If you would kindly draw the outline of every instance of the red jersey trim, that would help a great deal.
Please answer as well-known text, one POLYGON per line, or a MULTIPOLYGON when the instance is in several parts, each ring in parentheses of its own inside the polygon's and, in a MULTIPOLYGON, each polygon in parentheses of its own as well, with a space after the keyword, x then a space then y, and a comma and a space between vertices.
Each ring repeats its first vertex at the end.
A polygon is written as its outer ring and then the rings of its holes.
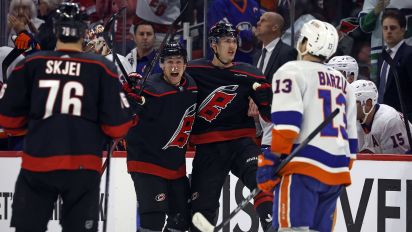
POLYGON ((187 68, 207 68, 214 69, 214 67, 210 65, 188 65, 187 68))
POLYGON ((148 174, 158 176, 169 180, 178 179, 184 177, 186 174, 186 166, 184 165, 180 166, 177 170, 173 170, 165 168, 155 164, 145 162, 135 161, 129 161, 127 162, 128 172, 136 172, 148 174))
POLYGON ((4 127, 6 129, 19 129, 23 127, 27 124, 27 120, 28 120, 27 116, 23 116, 11 117, 0 114, 0 126, 4 127))
POLYGON ((88 170, 92 170, 100 172, 102 164, 102 159, 96 155, 91 154, 73 155, 59 155, 48 157, 34 157, 23 152, 21 153, 22 161, 21 167, 27 170, 37 172, 45 172, 57 170, 80 170, 84 169, 88 170))
MULTIPOLYGON (((143 90, 143 92, 149 95, 156 97, 160 97, 173 94, 176 94, 180 91, 175 90, 166 92, 159 94, 154 93, 147 90, 143 90)), ((187 90, 197 90, 197 87, 193 87, 195 86, 191 87, 188 87, 187 90)), ((138 89, 140 89, 139 87, 138 89)))
POLYGON ((17 129, 4 129, 4 130, 7 135, 14 136, 21 136, 27 134, 28 130, 27 128, 19 128, 17 129))
POLYGON ((86 59, 74 58, 64 58, 52 56, 35 56, 28 59, 27 58, 27 62, 32 60, 39 59, 45 59, 50 60, 52 59, 57 60, 76 61, 86 63, 93 63, 98 65, 102 67, 106 72, 108 74, 112 77, 118 79, 118 74, 116 73, 111 72, 104 64, 98 61, 86 59))
POLYGON ((266 77, 261 75, 258 75, 243 71, 239 70, 232 69, 229 71, 239 73, 254 77, 258 79, 266 79, 266 77))
POLYGON ((260 204, 267 202, 273 202, 273 199, 274 197, 272 193, 264 192, 263 191, 259 193, 254 199, 254 206, 255 210, 260 204))
POLYGON ((245 137, 252 137, 252 138, 256 136, 256 131, 253 127, 253 129, 242 129, 223 131, 216 131, 199 134, 191 134, 190 138, 190 142, 196 144, 201 144, 215 142, 231 140, 240 138, 245 137))
POLYGON ((131 120, 119 125, 114 126, 106 125, 101 125, 101 128, 105 134, 113 138, 121 138, 125 136, 130 128, 134 125, 134 121, 132 120, 131 120))
POLYGON ((24 63, 20 65, 13 68, 15 69, 11 70, 14 72, 15 71, 20 70, 24 67, 24 63))

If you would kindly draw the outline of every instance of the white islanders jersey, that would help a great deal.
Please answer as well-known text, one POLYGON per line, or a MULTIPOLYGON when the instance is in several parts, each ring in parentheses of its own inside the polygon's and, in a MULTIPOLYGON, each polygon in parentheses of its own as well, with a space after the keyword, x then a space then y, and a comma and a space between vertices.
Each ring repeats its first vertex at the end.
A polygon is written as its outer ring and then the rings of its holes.
MULTIPOLYGON (((370 152, 374 153, 383 154, 403 154, 410 149, 403 117, 402 114, 395 110, 394 108, 384 104, 379 104, 373 120, 372 125, 368 128, 359 124, 357 125, 362 127, 358 129, 358 134, 359 138, 363 138, 363 144, 361 144, 360 151, 370 152)), ((412 124, 409 123, 410 128, 412 128, 412 124)))
POLYGON ((328 185, 351 184, 349 169, 351 162, 355 157, 357 148, 356 113, 355 96, 346 79, 339 71, 320 63, 305 61, 290 61, 282 66, 274 75, 272 83, 273 96, 272 107, 272 121, 274 125, 272 132, 272 151, 282 154, 288 154, 314 131, 336 107, 340 109, 340 113, 325 127, 300 152, 281 172, 282 175, 294 173, 310 176, 328 185))

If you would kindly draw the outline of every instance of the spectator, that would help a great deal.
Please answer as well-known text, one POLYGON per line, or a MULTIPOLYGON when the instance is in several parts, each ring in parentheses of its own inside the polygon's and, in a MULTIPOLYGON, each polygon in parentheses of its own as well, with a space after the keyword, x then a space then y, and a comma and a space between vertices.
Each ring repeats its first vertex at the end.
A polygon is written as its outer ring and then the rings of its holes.
POLYGON ((53 19, 55 15, 55 11, 58 6, 61 2, 63 0, 39 0, 39 7, 38 5, 39 13, 39 18, 45 21, 43 24, 41 24, 35 36, 40 45, 42 50, 53 50, 55 49, 56 41, 57 40, 55 35, 53 31, 53 19))
MULTIPOLYGON (((154 48, 155 38, 155 33, 153 25, 147 22, 140 22, 140 24, 134 26, 134 34, 136 46, 126 57, 132 66, 133 70, 143 76, 144 74, 144 70, 147 64, 149 64, 156 54, 156 50, 154 48)), ((160 73, 161 70, 158 62, 154 67, 152 73, 160 73)))
POLYGON ((10 31, 8 38, 8 46, 13 47, 14 45, 12 38, 15 34, 16 35, 24 30, 26 30, 33 34, 37 33, 39 27, 44 21, 37 18, 37 12, 35 4, 32 0, 11 0, 10 5, 8 19, 8 27, 10 31))
MULTIPOLYGON (((410 145, 408 142, 406 130, 402 115, 392 107, 384 104, 377 104, 378 94, 376 86, 372 81, 363 80, 359 80, 352 83, 351 86, 355 93, 357 105, 357 119, 360 123, 358 125, 359 150, 361 153, 396 154, 403 154, 410 149, 410 145)), ((411 123, 408 124, 412 127, 411 123)))
POLYGON ((412 86, 412 67, 411 63, 412 57, 412 47, 406 44, 404 38, 406 23, 406 19, 399 9, 387 9, 382 16, 381 22, 383 30, 383 38, 387 47, 385 48, 387 53, 388 52, 396 65, 396 67, 389 66, 387 62, 382 60, 382 56, 379 57, 378 64, 378 74, 377 78, 379 95, 378 102, 386 104, 393 107, 398 111, 402 111, 400 101, 404 102, 406 108, 406 112, 403 112, 407 118, 411 119, 412 115, 412 91, 410 91, 410 86, 412 86), (397 87, 393 71, 396 68, 398 74, 400 86, 397 87), (398 87, 401 88, 402 96, 402 100, 398 96, 398 87))
MULTIPOLYGON (((371 68, 370 79, 376 83, 377 83, 377 79, 378 67, 378 58, 380 54, 383 47, 382 34, 382 28, 379 22, 381 17, 382 11, 386 8, 396 8, 406 12, 405 15, 412 15, 412 1, 383 0, 364 0, 363 8, 359 15, 360 26, 363 31, 371 34, 371 52, 370 56, 371 62, 371 68)), ((410 27, 408 35, 406 38, 410 38, 409 41, 411 41, 410 46, 412 43, 412 29, 410 27)), ((412 17, 408 20, 412 23, 412 17)))
POLYGON ((236 0, 232 1, 222 0, 215 0, 209 8, 207 17, 208 19, 208 28, 210 28, 217 23, 222 20, 231 23, 239 32, 240 41, 239 42, 238 50, 235 57, 235 61, 239 61, 247 63, 252 64, 252 55, 254 51, 255 47, 253 39, 253 35, 252 28, 256 26, 261 14, 258 4, 255 0, 236 0))
MULTIPOLYGON (((262 51, 257 54, 259 56, 259 60, 255 59, 254 65, 256 65, 262 72, 268 81, 271 84, 274 73, 285 63, 292 60, 296 60, 297 56, 297 51, 292 47, 284 43, 280 38, 282 35, 284 27, 284 20, 281 15, 273 12, 266 12, 261 16, 254 33, 257 38, 263 45, 262 51)), ((272 140, 272 123, 264 121, 259 115, 260 125, 263 131, 262 140, 262 147, 269 147, 272 140)))

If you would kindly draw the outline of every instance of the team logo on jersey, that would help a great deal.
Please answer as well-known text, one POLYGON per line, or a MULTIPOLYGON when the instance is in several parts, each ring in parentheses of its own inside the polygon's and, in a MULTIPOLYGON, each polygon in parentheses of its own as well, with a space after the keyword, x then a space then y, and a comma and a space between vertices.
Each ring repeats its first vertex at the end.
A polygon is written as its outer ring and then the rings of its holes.
POLYGON ((187 144, 190 133, 192 129, 193 123, 195 119, 196 109, 196 103, 192 105, 185 111, 185 112, 180 122, 178 127, 172 137, 162 149, 165 150, 170 147, 175 147, 182 148, 187 144))
POLYGON ((227 86, 222 86, 216 89, 211 93, 207 96, 201 104, 199 108, 198 116, 209 122, 213 122, 221 112, 221 110, 226 108, 233 100, 237 95, 236 91, 239 85, 229 85, 227 86))
POLYGON ((165 193, 161 193, 155 196, 155 200, 158 202, 164 201, 166 198, 166 194, 165 193))

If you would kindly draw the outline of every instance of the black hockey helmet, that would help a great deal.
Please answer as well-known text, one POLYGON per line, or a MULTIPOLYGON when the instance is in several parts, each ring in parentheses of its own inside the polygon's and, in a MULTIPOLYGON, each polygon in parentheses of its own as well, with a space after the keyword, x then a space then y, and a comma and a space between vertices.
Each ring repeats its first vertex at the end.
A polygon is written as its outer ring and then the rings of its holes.
POLYGON ((187 63, 187 53, 185 49, 177 42, 173 41, 171 41, 167 43, 161 52, 160 56, 160 60, 162 64, 163 63, 166 57, 173 56, 182 56, 184 60, 185 63, 187 63))
POLYGON ((58 39, 64 42, 77 42, 79 39, 84 37, 87 26, 83 20, 85 19, 84 14, 81 13, 79 5, 76 3, 63 2, 56 10, 56 13, 54 19, 54 31, 58 39))
POLYGON ((234 28, 232 24, 224 21, 220 21, 214 25, 210 28, 208 36, 209 42, 210 43, 217 43, 219 38, 227 36, 236 38, 237 40, 238 38, 238 31, 234 28))

